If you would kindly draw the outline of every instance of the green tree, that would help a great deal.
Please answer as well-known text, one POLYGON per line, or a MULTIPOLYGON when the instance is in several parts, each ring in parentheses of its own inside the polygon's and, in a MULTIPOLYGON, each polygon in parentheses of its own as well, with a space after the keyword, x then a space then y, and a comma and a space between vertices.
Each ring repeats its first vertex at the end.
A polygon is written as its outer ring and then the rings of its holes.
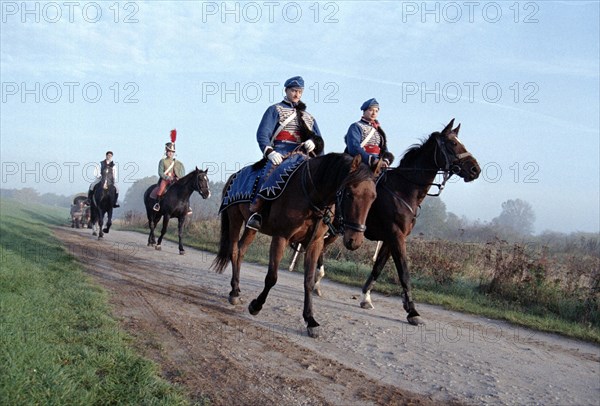
POLYGON ((509 200, 502 203, 502 211, 500 215, 492 220, 492 224, 497 230, 499 232, 508 237, 524 235, 529 236, 533 234, 535 218, 535 214, 531 205, 526 201, 519 199, 509 200))
POLYGON ((443 237, 446 233, 446 225, 447 215, 445 203, 439 198, 430 197, 424 200, 421 206, 420 213, 418 217, 414 228, 412 234, 416 236, 421 234, 426 238, 438 238, 443 237))
POLYGON ((152 185, 157 183, 159 177, 155 176, 150 176, 135 181, 127 191, 122 205, 120 209, 117 209, 116 213, 120 217, 125 213, 131 212, 141 214, 145 214, 146 212, 143 199, 144 194, 147 188, 152 185))

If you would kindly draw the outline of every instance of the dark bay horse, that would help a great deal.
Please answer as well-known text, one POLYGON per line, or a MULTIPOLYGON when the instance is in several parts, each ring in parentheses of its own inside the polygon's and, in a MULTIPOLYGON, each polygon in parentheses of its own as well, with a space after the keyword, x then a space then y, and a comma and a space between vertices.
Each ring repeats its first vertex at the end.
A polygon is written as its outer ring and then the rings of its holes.
POLYGON ((459 175, 466 183, 477 179, 481 171, 479 164, 458 138, 460 124, 453 129, 454 119, 440 132, 434 132, 421 144, 412 147, 405 153, 398 167, 387 171, 377 184, 377 198, 372 206, 367 219, 367 230, 364 236, 369 240, 382 242, 371 273, 362 289, 361 308, 372 308, 370 292, 390 256, 393 258, 403 291, 403 307, 408 314, 407 319, 410 324, 416 325, 424 323, 416 309, 411 293, 409 270, 407 264, 406 239, 414 227, 420 204, 428 194, 431 186, 439 187, 438 196, 450 176, 459 175), (437 173, 443 174, 443 182, 439 184, 433 183, 437 173))
MULTIPOLYGON (((405 154, 397 168, 387 170, 377 183, 377 197, 370 210, 367 219, 365 237, 370 240, 380 242, 372 271, 362 289, 361 307, 367 309, 373 308, 370 292, 390 256, 393 258, 403 291, 403 302, 409 324, 419 325, 424 322, 417 311, 412 299, 406 249, 406 240, 415 225, 420 205, 433 185, 439 188, 438 195, 451 175, 458 175, 468 182, 477 179, 481 170, 475 158, 467 150, 458 138, 460 125, 453 129, 454 119, 440 132, 433 132, 422 144, 411 147, 405 154), (433 183, 437 174, 443 174, 443 182, 439 184, 433 183)), ((318 284, 324 275, 323 254, 318 259, 318 268, 315 292, 320 295, 318 284)), ((325 241, 325 248, 333 242, 336 238, 330 238, 325 241)))
MULTIPOLYGON (((301 243, 305 247, 304 260, 304 300, 303 317, 306 322, 309 336, 314 337, 319 336, 318 324, 313 316, 311 293, 314 285, 314 277, 317 260, 322 251, 324 238, 329 229, 328 223, 332 216, 331 209, 338 210, 338 217, 343 225, 343 242, 346 248, 352 250, 357 249, 363 242, 364 224, 369 209, 376 196, 374 171, 362 163, 360 157, 353 158, 347 154, 331 153, 305 161, 302 165, 291 177, 288 184, 279 197, 271 203, 269 212, 263 216, 262 233, 272 236, 270 248, 268 271, 265 280, 264 290, 249 304, 249 312, 253 315, 257 315, 266 301, 270 289, 276 284, 279 265, 285 249, 289 243, 301 243)), ((231 260, 232 266, 231 290, 228 301, 233 305, 241 303, 239 283, 241 262, 256 234, 255 230, 245 228, 240 240, 240 230, 251 214, 248 203, 239 203, 228 206, 221 214, 221 234, 219 251, 212 267, 221 274, 231 260)), ((223 191, 224 195, 233 176, 227 182, 223 191)), ((380 172, 377 166, 375 173, 380 172)))
POLYGON ((196 167, 195 170, 189 173, 172 184, 165 193, 163 197, 160 201, 160 211, 153 210, 153 206, 158 201, 150 196, 152 191, 157 185, 150 186, 144 193, 144 203, 146 208, 150 231, 148 241, 148 246, 155 246, 155 250, 160 250, 162 241, 167 229, 170 218, 174 217, 178 219, 179 254, 184 255, 185 251, 182 242, 182 237, 183 225, 188 211, 190 195, 195 191, 199 193, 206 200, 210 195, 207 173, 207 170, 202 171, 196 167), (157 224, 163 218, 161 233, 156 243, 154 231, 157 224))
POLYGON ((98 235, 98 239, 102 239, 104 234, 109 232, 112 222, 113 205, 116 195, 116 187, 112 184, 109 183, 105 185, 105 181, 103 179, 101 182, 94 186, 90 207, 92 228, 94 228, 93 235, 98 235), (106 227, 103 228, 103 223, 105 214, 107 217, 106 227), (98 230, 96 233, 96 226, 98 230))

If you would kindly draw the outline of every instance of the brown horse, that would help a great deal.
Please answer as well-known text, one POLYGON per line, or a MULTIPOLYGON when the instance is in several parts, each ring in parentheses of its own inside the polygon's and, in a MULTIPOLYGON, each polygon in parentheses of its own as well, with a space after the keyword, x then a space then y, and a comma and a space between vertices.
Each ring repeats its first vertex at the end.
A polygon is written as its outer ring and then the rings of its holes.
MULTIPOLYGON (((276 284, 279 265, 285 249, 291 243, 301 243, 305 247, 304 268, 304 303, 303 316, 307 326, 309 336, 314 337, 318 336, 318 324, 313 316, 311 292, 314 286, 314 277, 317 260, 323 249, 324 236, 328 232, 333 209, 337 211, 338 218, 343 225, 343 242, 346 248, 354 251, 362 244, 365 228, 364 224, 370 207, 376 196, 374 179, 380 168, 375 168, 375 172, 361 162, 361 157, 353 158, 346 154, 331 153, 305 161, 302 165, 291 177, 288 184, 278 198, 271 203, 269 212, 263 215, 263 223, 260 232, 272 236, 270 248, 269 262, 264 289, 249 305, 249 312, 253 315, 257 315, 264 304, 271 288, 276 284)), ((227 207, 221 215, 221 234, 219 251, 212 267, 221 274, 231 260, 232 266, 231 290, 228 301, 233 305, 241 303, 239 283, 241 262, 257 232, 245 227, 242 237, 238 240, 243 223, 250 217, 249 203, 238 203, 227 207)), ((230 177, 223 191, 224 195, 231 181, 230 177)))
MULTIPOLYGON (((408 314, 408 322, 415 325, 422 324, 423 320, 417 311, 411 293, 410 280, 405 243, 415 224, 420 205, 433 185, 440 189, 433 197, 440 194, 450 176, 455 175, 462 177, 466 183, 477 179, 481 170, 475 158, 466 149, 458 138, 460 125, 453 129, 454 119, 440 132, 434 132, 421 144, 410 148, 405 154, 397 168, 387 170, 377 184, 377 197, 371 208, 367 218, 367 230, 364 235, 369 240, 381 242, 372 271, 362 289, 361 307, 367 309, 373 308, 370 292, 390 256, 393 258, 403 290, 403 305, 408 314), (442 184, 432 183, 438 173, 444 174, 442 184)), ((320 295, 319 283, 324 274, 323 255, 318 260, 315 292, 320 295)), ((325 240, 325 248, 333 242, 335 238, 325 240)))

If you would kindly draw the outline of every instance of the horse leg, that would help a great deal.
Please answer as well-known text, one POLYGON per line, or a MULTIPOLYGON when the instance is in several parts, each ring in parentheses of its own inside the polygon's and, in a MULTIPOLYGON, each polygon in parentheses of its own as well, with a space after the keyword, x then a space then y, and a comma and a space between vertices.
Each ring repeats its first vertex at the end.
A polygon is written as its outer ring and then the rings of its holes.
POLYGON ((245 227, 242 236, 238 243, 236 240, 239 235, 239 231, 242 225, 241 219, 240 222, 232 221, 230 231, 231 232, 230 239, 233 243, 232 251, 231 255, 232 271, 231 285, 232 289, 229 295, 229 300, 230 304, 235 305, 241 304, 240 291, 239 285, 241 266, 244 256, 258 231, 245 227))
POLYGON ((185 252, 185 251, 183 247, 182 240, 183 227, 185 219, 185 216, 180 216, 178 219, 178 230, 179 250, 179 254, 184 256, 185 252))
POLYGON ((270 254, 268 270, 265 280, 265 287, 258 297, 251 302, 249 306, 249 310, 250 314, 257 315, 266 301, 266 299, 271 288, 276 284, 278 275, 278 267, 281 259, 287 246, 288 240, 283 237, 276 236, 272 238, 270 249, 270 254))
POLYGON ((113 211, 112 207, 110 207, 107 212, 107 221, 106 226, 103 231, 108 234, 111 226, 112 224, 112 211, 113 211))
POLYGON ((100 210, 99 209, 98 222, 98 239, 102 239, 104 234, 103 229, 104 213, 100 210))
POLYGON ((324 246, 323 239, 319 239, 314 241, 307 247, 304 260, 304 304, 303 317, 307 325, 307 332, 309 336, 315 338, 319 336, 319 323, 314 319, 312 307, 312 294, 315 284, 315 278, 316 266, 320 256, 322 255, 324 246))
POLYGON ((409 270, 406 259, 407 258, 406 251, 405 240, 403 237, 398 239, 398 243, 392 246, 392 251, 391 253, 394 260, 403 291, 403 307, 408 314, 407 319, 410 324, 415 325, 426 324, 416 309, 412 298, 411 291, 409 270))
POLYGON ((319 256, 317 262, 317 266, 315 278, 314 291, 315 294, 320 297, 322 296, 321 284, 320 283, 322 279, 325 275, 324 262, 324 249, 319 256))
POLYGON ((338 237, 334 235, 330 235, 324 239, 324 245, 321 253, 319 256, 317 264, 317 269, 315 279, 315 286, 314 293, 318 295, 318 296, 322 296, 321 284, 320 283, 325 275, 324 260, 324 254, 328 246, 332 244, 338 237))
POLYGON ((161 233, 158 239, 157 244, 155 247, 156 250, 161 250, 161 246, 162 240, 164 236, 166 233, 168 225, 170 218, 166 213, 163 217, 162 227, 161 229, 161 233))
POLYGON ((157 243, 156 242, 154 234, 154 230, 156 226, 156 221, 155 223, 153 216, 148 215, 148 224, 150 231, 149 233, 147 246, 153 246, 157 243))
POLYGON ((360 307, 364 309, 373 309, 374 307, 371 300, 370 293, 377 279, 380 275, 386 263, 390 256, 390 246, 385 241, 381 247, 379 251, 372 269, 372 271, 363 286, 362 290, 362 294, 360 303, 360 307))

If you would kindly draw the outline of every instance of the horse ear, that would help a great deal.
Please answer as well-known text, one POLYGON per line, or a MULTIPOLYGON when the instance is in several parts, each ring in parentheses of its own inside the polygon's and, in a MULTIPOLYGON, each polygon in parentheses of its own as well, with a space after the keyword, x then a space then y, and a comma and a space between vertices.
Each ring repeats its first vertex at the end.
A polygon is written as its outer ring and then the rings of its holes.
POLYGON ((444 129, 442 132, 443 135, 445 135, 449 134, 452 130, 454 123, 454 119, 455 121, 454 117, 444 129))
POLYGON ((375 177, 378 177, 382 171, 384 167, 384 163, 383 159, 379 159, 377 162, 377 164, 372 169, 375 177))
POLYGON ((362 159, 361 155, 356 155, 353 160, 351 165, 350 172, 353 172, 358 169, 362 161, 362 159))
POLYGON ((195 170, 195 171, 199 171, 198 167, 196 165, 195 170))
POLYGON ((458 135, 460 128, 461 124, 459 123, 457 127, 452 130, 452 132, 453 132, 457 135, 458 135))

